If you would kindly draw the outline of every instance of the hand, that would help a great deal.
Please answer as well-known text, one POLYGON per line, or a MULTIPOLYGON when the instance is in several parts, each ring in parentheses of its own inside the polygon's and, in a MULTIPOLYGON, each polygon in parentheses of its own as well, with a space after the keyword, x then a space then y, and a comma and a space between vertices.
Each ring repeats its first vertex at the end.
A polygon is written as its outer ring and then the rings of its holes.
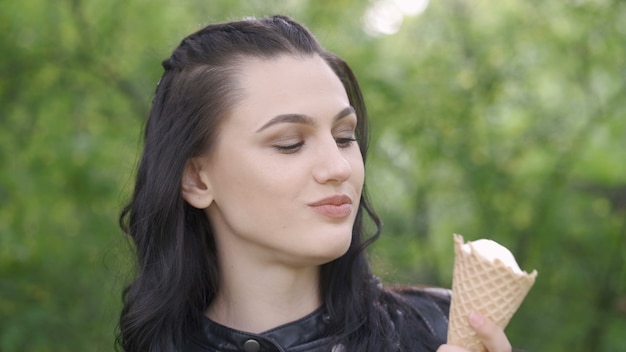
MULTIPOLYGON (((475 312, 470 314, 468 318, 470 326, 474 329, 477 335, 481 340, 489 352, 512 352, 512 347, 503 330, 489 319, 475 312)), ((468 352, 468 350, 461 347, 446 344, 441 346, 440 346, 437 352, 468 352)))

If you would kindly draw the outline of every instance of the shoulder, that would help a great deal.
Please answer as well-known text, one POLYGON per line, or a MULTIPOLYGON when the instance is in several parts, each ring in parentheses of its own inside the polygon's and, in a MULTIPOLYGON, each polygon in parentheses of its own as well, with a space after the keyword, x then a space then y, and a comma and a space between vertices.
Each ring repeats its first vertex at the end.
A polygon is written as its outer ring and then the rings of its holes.
POLYGON ((405 286, 401 287, 392 287, 383 289, 387 295, 394 296, 398 303, 413 314, 417 315, 430 333, 435 336, 445 341, 447 337, 448 322, 451 294, 452 290, 436 287, 414 286, 405 286))
POLYGON ((449 289, 427 286, 401 286, 397 287, 395 286, 384 289, 387 291, 404 299, 419 305, 423 304, 434 303, 439 307, 446 310, 446 317, 450 302, 452 291, 449 289))

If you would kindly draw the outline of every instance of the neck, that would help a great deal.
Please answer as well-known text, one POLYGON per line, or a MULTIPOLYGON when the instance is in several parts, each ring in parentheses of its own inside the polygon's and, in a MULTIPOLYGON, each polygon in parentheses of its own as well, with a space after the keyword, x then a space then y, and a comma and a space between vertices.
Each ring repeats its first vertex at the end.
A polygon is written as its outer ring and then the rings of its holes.
POLYGON ((311 266, 296 268, 281 266, 264 266, 239 260, 235 263, 220 263, 220 283, 218 293, 206 312, 208 317, 221 324, 239 330, 255 333, 260 333, 301 318, 318 308, 322 302, 319 290, 319 266, 311 266))

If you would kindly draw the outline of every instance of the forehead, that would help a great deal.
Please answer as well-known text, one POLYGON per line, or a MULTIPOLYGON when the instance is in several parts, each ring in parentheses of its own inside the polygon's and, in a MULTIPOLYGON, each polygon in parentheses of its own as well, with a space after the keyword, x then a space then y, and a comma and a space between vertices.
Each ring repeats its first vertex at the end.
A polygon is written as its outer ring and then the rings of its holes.
POLYGON ((334 116, 337 112, 349 105, 349 100, 340 80, 324 60, 318 55, 299 57, 286 55, 270 59, 245 59, 240 63, 236 79, 237 88, 242 97, 234 107, 234 113, 241 112, 251 113, 269 118, 279 114, 290 113, 300 113, 315 117, 330 114, 334 116))

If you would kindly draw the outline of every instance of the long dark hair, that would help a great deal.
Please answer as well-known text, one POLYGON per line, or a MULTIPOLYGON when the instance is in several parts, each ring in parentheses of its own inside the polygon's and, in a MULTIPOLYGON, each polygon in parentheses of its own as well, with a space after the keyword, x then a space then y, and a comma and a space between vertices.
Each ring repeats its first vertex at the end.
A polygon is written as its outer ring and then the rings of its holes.
MULTIPOLYGON (((182 197, 181 182, 184 167, 188 160, 210 150, 217 136, 221 120, 239 98, 233 82, 239 60, 246 58, 272 58, 282 55, 306 56, 319 55, 326 61, 342 82, 359 119, 356 137, 365 162, 368 145, 367 113, 357 81, 348 65, 337 56, 323 49, 310 32, 301 25, 284 16, 274 16, 262 19, 251 19, 208 26, 184 39, 163 65, 165 71, 157 88, 144 135, 145 146, 139 165, 133 197, 120 216, 120 225, 133 241, 136 251, 136 278, 124 290, 117 345, 125 351, 174 351, 183 343, 186 335, 198 326, 203 312, 215 296, 219 283, 217 272, 216 247, 208 218, 204 212, 187 204, 182 197)), ((336 343, 341 343, 350 351, 391 351, 406 344, 420 330, 395 331, 386 304, 398 304, 392 294, 382 289, 372 274, 363 250, 380 235, 381 224, 370 203, 364 188, 352 233, 352 242, 346 254, 321 267, 320 290, 331 319, 331 331, 336 332, 336 343), (366 235, 366 227, 372 231, 366 235)))

